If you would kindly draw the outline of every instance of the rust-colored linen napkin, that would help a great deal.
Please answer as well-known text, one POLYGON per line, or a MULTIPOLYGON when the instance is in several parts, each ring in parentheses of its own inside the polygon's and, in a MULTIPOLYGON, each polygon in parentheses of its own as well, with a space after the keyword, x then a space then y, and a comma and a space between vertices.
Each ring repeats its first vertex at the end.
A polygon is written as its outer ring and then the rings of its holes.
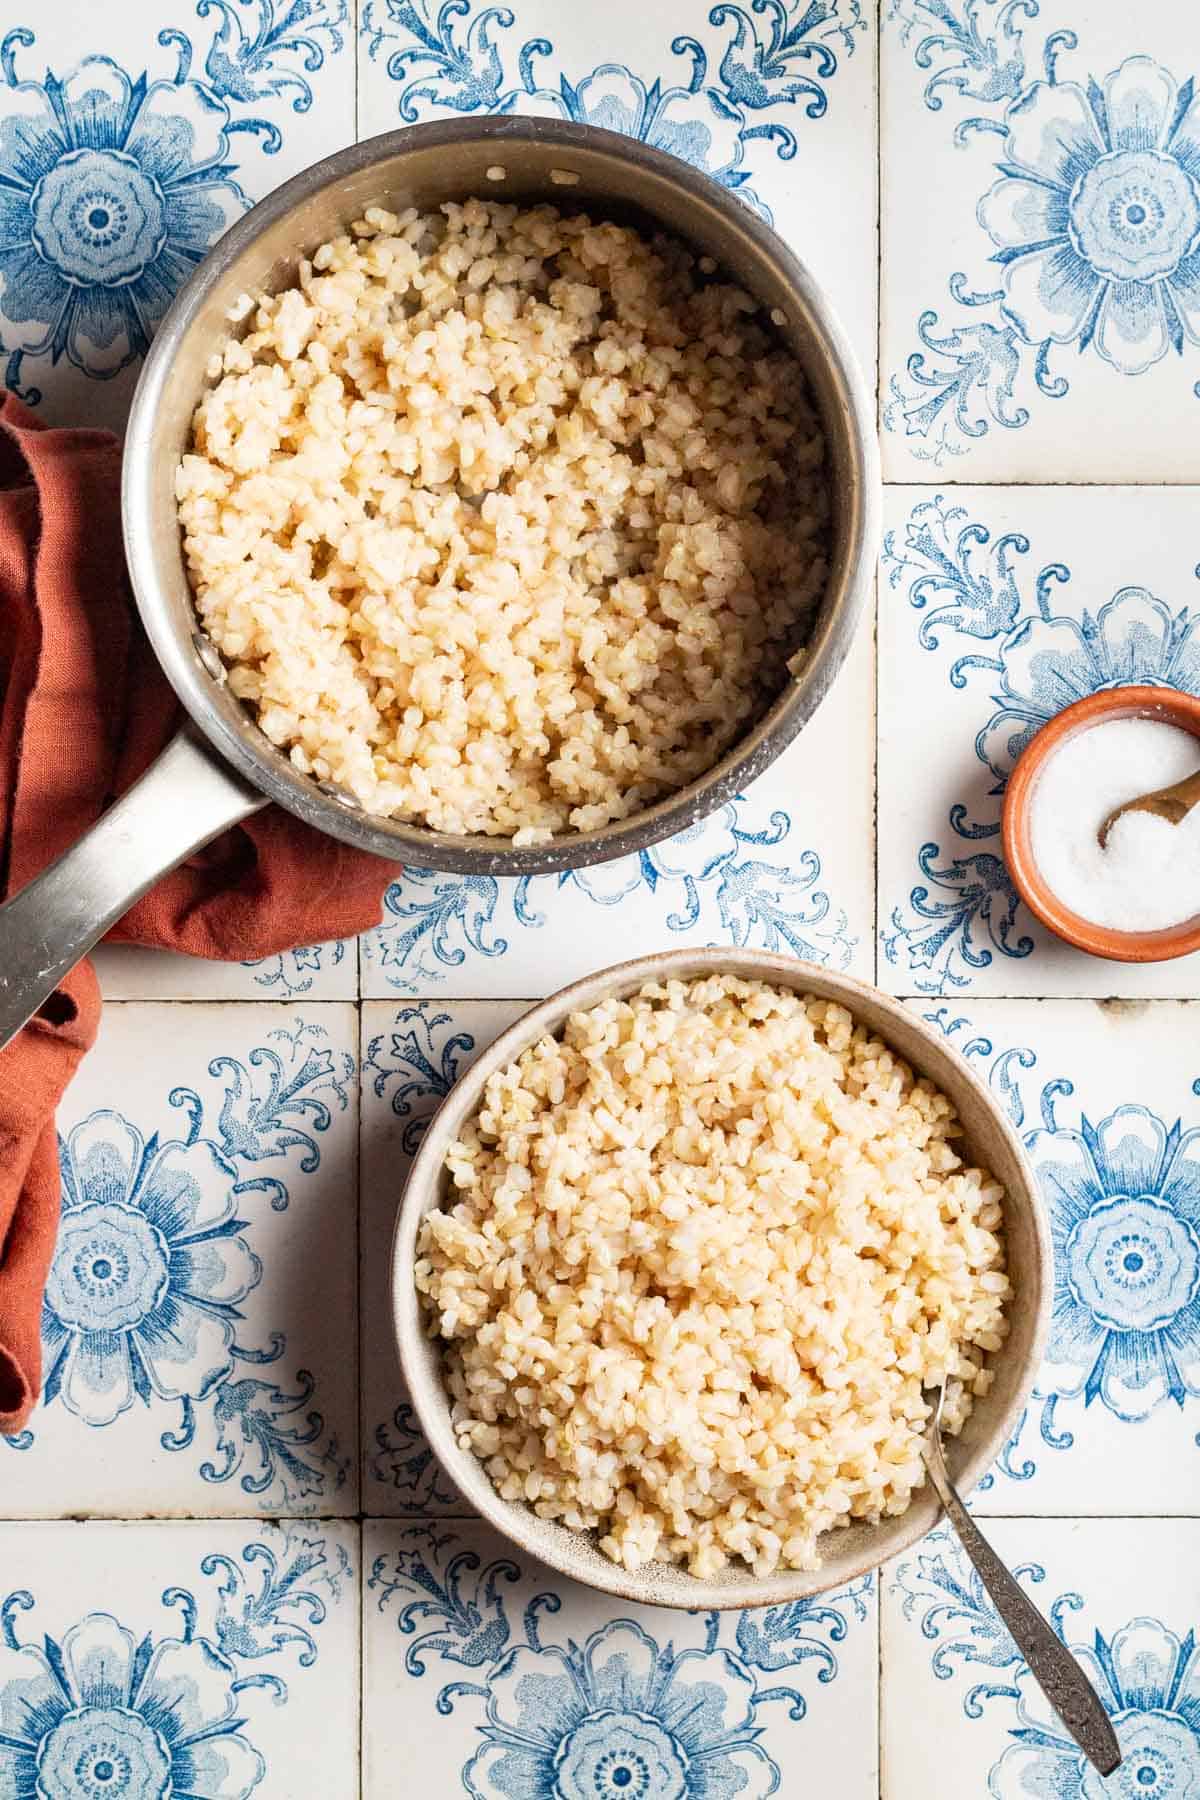
MULTIPOLYGON (((46 428, 11 395, 0 402, 0 895, 17 891, 96 820, 107 804, 143 772, 178 724, 178 705, 139 628, 124 568, 119 509, 120 446, 107 431, 46 428)), ((228 832, 142 897, 109 936, 227 961, 261 957, 300 944, 357 933, 379 920, 383 893, 398 867, 327 839, 273 807, 228 832)), ((59 1212, 59 1176, 54 1114, 63 1089, 96 1036, 101 1002, 95 976, 86 960, 75 969, 41 1012, 0 1055, 0 1435, 18 1431, 36 1399, 40 1381, 40 1313, 59 1212)))

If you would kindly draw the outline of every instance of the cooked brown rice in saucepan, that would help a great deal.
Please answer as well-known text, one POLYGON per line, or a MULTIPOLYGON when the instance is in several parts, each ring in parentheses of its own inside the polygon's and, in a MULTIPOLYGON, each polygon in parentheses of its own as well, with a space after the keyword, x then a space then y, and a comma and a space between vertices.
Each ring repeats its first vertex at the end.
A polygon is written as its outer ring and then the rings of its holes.
POLYGON ((296 285, 276 295, 243 296, 194 417, 191 445, 177 473, 177 500, 198 614, 229 668, 229 684, 299 771, 345 788, 368 811, 451 833, 491 833, 524 845, 628 816, 706 772, 787 680, 825 585, 828 499, 822 435, 800 369, 753 298, 680 243, 575 214, 474 200, 427 215, 377 210, 301 264, 296 285))
POLYGON ((984 1358, 1003 1345, 1007 1294, 999 1183, 965 1160, 953 1103, 836 1004, 734 977, 657 984, 571 1016, 560 1038, 545 1037, 488 1080, 482 1105, 445 1158, 456 1197, 422 1221, 415 1275, 432 1332, 444 1340, 446 1374, 458 1442, 481 1460, 499 1493, 569 1527, 597 1531, 602 1550, 631 1570, 660 1557, 707 1578, 738 1557, 758 1572, 819 1566, 818 1535, 831 1527, 903 1512, 924 1478, 919 1445, 929 1409, 921 1389, 948 1376, 947 1429, 957 1431, 993 1378, 984 1358))

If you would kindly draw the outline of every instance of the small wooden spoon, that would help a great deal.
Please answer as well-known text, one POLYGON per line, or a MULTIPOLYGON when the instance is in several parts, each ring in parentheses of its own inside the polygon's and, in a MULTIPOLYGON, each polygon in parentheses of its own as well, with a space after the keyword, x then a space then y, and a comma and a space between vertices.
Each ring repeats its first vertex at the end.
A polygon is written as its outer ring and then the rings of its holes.
POLYGON ((1110 831, 1119 818, 1131 811, 1145 812, 1164 819, 1172 825, 1178 825, 1200 801, 1200 770, 1178 782, 1134 799, 1119 806, 1109 813, 1098 830, 1097 837, 1101 848, 1105 849, 1110 831))

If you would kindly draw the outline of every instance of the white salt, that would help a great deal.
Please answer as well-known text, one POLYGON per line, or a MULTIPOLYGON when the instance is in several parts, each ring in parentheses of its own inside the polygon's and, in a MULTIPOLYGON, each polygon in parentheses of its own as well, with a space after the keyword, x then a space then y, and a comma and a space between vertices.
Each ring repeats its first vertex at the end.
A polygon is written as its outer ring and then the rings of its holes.
POLYGON ((1200 806, 1177 825, 1145 813, 1129 813, 1114 825, 1102 850, 1096 834, 1107 815, 1122 803, 1176 782, 1200 769, 1200 742, 1186 730, 1150 719, 1129 718, 1109 720, 1075 735, 1049 757, 1032 790, 1029 819, 1031 852, 1044 882, 1065 906, 1095 924, 1130 932, 1164 929, 1200 913, 1200 806))

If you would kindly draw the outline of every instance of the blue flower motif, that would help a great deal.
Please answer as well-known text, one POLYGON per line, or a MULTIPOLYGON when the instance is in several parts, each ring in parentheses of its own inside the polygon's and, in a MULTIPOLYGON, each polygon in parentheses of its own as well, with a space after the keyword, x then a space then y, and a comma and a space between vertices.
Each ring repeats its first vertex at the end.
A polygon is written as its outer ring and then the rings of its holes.
MULTIPOLYGON (((1113 1722, 1123 1756, 1121 1768, 1107 1779, 1100 1778, 1070 1737, 1031 1674, 980 1579, 951 1532, 942 1527, 929 1536, 928 1549, 898 1566, 893 1583, 905 1619, 919 1618, 921 1637, 936 1645, 930 1663, 936 1679, 949 1682, 971 1666, 1006 1673, 1003 1680, 987 1678, 972 1685, 961 1700, 966 1717, 979 1720, 989 1703, 1016 1704, 1017 1722, 1010 1730, 1012 1741, 990 1771, 987 1793, 995 1800, 1200 1800, 1200 1663, 1192 1630, 1181 1640, 1158 1620, 1139 1616, 1107 1638, 1098 1629, 1091 1644, 1070 1646, 1113 1722)), ((1037 1600, 1059 1640, 1068 1643, 1068 1616, 1084 1608, 1081 1594, 1067 1591, 1051 1602, 1037 1600)), ((1045 1567, 1031 1562, 1012 1571, 1024 1586, 1044 1583, 1045 1567)))
POLYGON ((426 1441, 410 1404, 402 1402, 395 1408, 391 1420, 377 1425, 374 1434, 374 1451, 367 1466, 371 1479, 392 1488, 400 1497, 400 1510, 411 1513, 455 1510, 458 1503, 440 1465, 426 1441))
POLYGON ((300 945, 264 958, 244 960, 241 967, 255 971, 254 982, 262 988, 277 990, 276 998, 289 998, 309 991, 323 968, 336 968, 346 959, 347 940, 340 940, 312 945, 300 945))
POLYGON ((409 123, 433 107, 465 112, 551 114, 621 132, 696 164, 768 217, 768 210, 747 184, 746 148, 756 140, 772 144, 779 159, 792 160, 799 149, 795 131, 779 117, 761 121, 755 115, 803 102, 807 119, 821 118, 829 104, 823 83, 836 74, 840 54, 851 55, 866 24, 859 0, 754 0, 750 10, 723 0, 708 11, 708 25, 729 33, 717 69, 710 69, 710 52, 694 37, 681 33, 670 40, 671 55, 690 61, 686 81, 645 80, 624 63, 605 61, 574 82, 563 72, 549 85, 535 72, 538 60, 556 55, 550 38, 529 38, 519 48, 502 40, 516 20, 511 8, 470 0, 367 0, 360 23, 369 58, 377 58, 388 43, 387 72, 400 86, 398 114, 409 123))
POLYGON ((406 1156, 413 1156, 435 1109, 449 1092, 461 1071, 460 1057, 475 1050, 475 1040, 467 1031, 440 1035, 443 1027, 454 1023, 448 1013, 437 1013, 420 1004, 397 1011, 390 1030, 371 1039, 362 1063, 363 1078, 371 1070, 374 1092, 381 1098, 390 1092, 390 1106, 395 1116, 406 1121, 401 1137, 401 1149, 406 1156))
MULTIPOLYGON (((348 0, 282 0, 282 11, 276 13, 277 0, 252 0, 257 12, 248 31, 232 0, 199 0, 196 11, 202 16, 215 12, 219 24, 204 63, 210 85, 221 95, 243 102, 255 102, 293 90, 292 110, 298 114, 310 110, 313 102, 312 86, 302 73, 288 68, 282 59, 289 52, 296 53, 304 71, 311 75, 323 66, 327 49, 320 39, 326 38, 330 53, 340 52, 345 44, 342 32, 348 21, 348 0)), ((167 32, 170 41, 184 43, 183 33, 167 32)), ((252 1, 239 0, 243 9, 252 1)))
POLYGON ((508 1652, 489 1677, 486 1741, 463 1771, 464 1787, 477 1800, 663 1800, 763 1800, 779 1788, 780 1772, 759 1742, 761 1728, 755 1725, 755 1676, 739 1656, 722 1648, 676 1652, 659 1646, 632 1620, 615 1620, 592 1634, 581 1648, 522 1645, 508 1652))
POLYGON ((172 1794, 201 1800, 245 1800, 266 1774, 263 1758, 241 1734, 235 1687, 238 1670, 228 1657, 202 1638, 145 1639, 140 1643, 108 1613, 91 1613, 68 1631, 60 1644, 48 1636, 44 1648, 16 1642, 8 1615, 12 1603, 30 1605, 29 1595, 17 1594, 6 1605, 0 1653, 0 1791, 11 1800, 164 1800, 172 1794))
MULTIPOLYGON (((1177 615, 1144 588, 1122 587, 1094 616, 1085 611, 1079 620, 1047 611, 1026 618, 1001 643, 998 662, 979 662, 1000 671, 999 690, 993 697, 998 707, 976 741, 979 756, 1003 782, 1028 740, 1059 711, 1079 699, 1109 687, 1130 684, 1170 686, 1200 695, 1200 618, 1183 609, 1177 615)), ((956 668, 966 668, 973 659, 964 659, 956 668)))
POLYGON ((738 814, 735 804, 727 803, 714 814, 698 820, 680 832, 641 853, 571 871, 559 886, 575 885, 597 904, 612 906, 644 884, 653 892, 661 881, 683 882, 689 911, 697 911, 696 884, 712 880, 735 858, 744 841, 756 841, 737 830, 738 814))
POLYGON ((1039 1394, 1097 1398, 1118 1417, 1131 1421, 1144 1419, 1169 1396, 1181 1406, 1187 1394, 1200 1395, 1200 1153, 1196 1148, 1200 1131, 1168 1127, 1142 1105, 1125 1105, 1094 1126, 1084 1117, 1078 1130, 1035 1131, 1026 1141, 1050 1203, 1055 1260, 1055 1290, 1047 1364, 1039 1378, 1039 1394))
POLYGON ((1025 1666, 1014 1678, 1020 1731, 990 1772, 989 1793, 997 1800, 1025 1800, 1032 1795, 1051 1800, 1181 1800, 1200 1800, 1200 1666, 1191 1632, 1182 1642, 1158 1620, 1137 1617, 1107 1640, 1098 1631, 1094 1643, 1073 1648, 1114 1723, 1124 1760, 1117 1774, 1102 1780, 1070 1738, 1025 1666))
POLYGON ((88 375, 110 378, 143 354, 176 289, 216 239, 250 202, 231 176, 229 156, 230 109, 212 88, 194 80, 134 80, 108 56, 89 56, 64 80, 48 72, 43 83, 16 79, 13 45, 30 43, 30 32, 11 31, 0 48, 5 115, 0 122, 0 329, 14 383, 22 356, 49 355, 55 363, 64 355, 88 375))
POLYGON ((511 940, 495 932, 497 909, 511 908, 513 927, 539 930, 548 924, 542 898, 576 888, 593 904, 612 909, 636 892, 655 896, 664 909, 663 923, 672 932, 695 930, 704 915, 716 942, 757 943, 770 950, 788 950, 807 959, 847 966, 857 940, 849 935, 847 914, 833 911, 829 894, 816 886, 823 870, 816 851, 792 849, 779 864, 747 854, 751 848, 772 849, 784 842, 792 830, 791 814, 775 809, 756 830, 745 816, 753 811, 743 795, 647 851, 553 876, 527 876, 514 881, 485 877, 454 878, 410 867, 384 897, 385 925, 365 943, 368 956, 377 958, 392 985, 409 992, 445 980, 445 969, 461 967, 468 952, 491 959, 507 954, 511 940), (388 920, 413 921, 399 930, 388 920))
POLYGON ((709 881, 734 860, 745 843, 772 842, 772 832, 778 831, 778 814, 773 818, 770 832, 755 834, 738 829, 738 810, 735 804, 727 803, 714 814, 695 822, 673 836, 651 847, 645 854, 652 886, 659 880, 675 880, 694 883, 709 881))
POLYGON ((981 12, 980 0, 965 0, 960 20, 944 0, 889 0, 886 19, 898 21, 901 45, 906 45, 920 32, 913 56, 918 69, 929 70, 938 52, 947 54, 947 65, 934 73, 925 88, 926 106, 935 113, 943 108, 942 88, 974 98, 986 105, 1016 98, 1025 81, 1025 59, 1018 21, 1030 16, 1025 0, 1006 0, 996 13, 981 12))
POLYGON ((1190 78, 1180 89, 1168 71, 1146 56, 1129 57, 1102 84, 1034 82, 1005 112, 1006 146, 998 180, 979 204, 979 220, 998 247, 994 259, 1004 267, 1002 312, 1027 342, 1090 345, 1122 374, 1141 373, 1187 339, 1200 344, 1200 107, 1190 78))
MULTIPOLYGON (((634 854, 568 871, 558 882, 559 887, 576 887, 596 904, 607 907, 616 906, 627 896, 641 887, 646 878, 645 864, 641 856, 634 854)), ((524 899, 520 916, 531 921, 544 922, 544 915, 534 914, 524 899)), ((525 896, 529 895, 531 883, 526 883, 525 896)))
POLYGON ((743 161, 745 120, 714 86, 694 90, 678 86, 665 88, 656 81, 648 85, 623 64, 603 63, 571 89, 564 108, 570 119, 626 134, 692 163, 730 185, 742 185, 740 180, 731 180, 743 161))
POLYGON ((920 848, 917 860, 924 881, 909 891, 907 908, 896 907, 881 938, 888 960, 913 970, 918 991, 939 992, 966 986, 975 971, 991 966, 994 951, 1013 959, 1029 956, 1036 945, 1002 859, 974 846, 999 835, 999 802, 1017 758, 1036 732, 1066 706, 1101 689, 1126 684, 1161 685, 1200 695, 1200 615, 1170 608, 1143 587, 1123 587, 1094 615, 1085 610, 1078 618, 1052 610, 1052 588, 1071 576, 1064 564, 1049 564, 1036 576, 1034 604, 1022 604, 1011 558, 1029 547, 1023 534, 1007 533, 992 546, 988 530, 939 498, 914 508, 901 545, 895 532, 888 535, 883 559, 893 586, 909 575, 909 601, 920 610, 934 597, 947 599, 923 620, 919 634, 926 649, 936 650, 951 629, 963 637, 998 640, 990 656, 973 651, 956 659, 948 674, 953 687, 964 689, 971 674, 984 670, 993 678, 992 711, 975 739, 976 756, 993 777, 980 815, 960 801, 950 809, 949 824, 956 836, 973 847, 966 853, 931 840, 920 848), (990 565, 979 554, 990 546, 990 565))
POLYGON ((1029 539, 1017 531, 1002 534, 994 543, 988 527, 970 519, 966 508, 948 503, 942 494, 915 504, 902 534, 890 529, 884 536, 881 560, 893 590, 910 571, 909 598, 912 607, 924 613, 918 634, 923 648, 936 651, 945 632, 953 631, 981 640, 991 640, 1008 632, 1020 616, 1021 600, 1013 557, 1029 551, 1029 539), (926 612, 931 599, 939 603, 926 612))
POLYGON ((63 1216, 46 1290, 42 1327, 47 1369, 45 1401, 61 1396, 68 1409, 94 1427, 109 1424, 138 1397, 186 1401, 202 1397, 228 1377, 235 1363, 232 1348, 238 1305, 260 1281, 262 1265, 239 1234, 246 1223, 235 1216, 234 1170, 210 1141, 149 1143, 120 1114, 102 1109, 74 1128, 62 1149, 63 1216))

